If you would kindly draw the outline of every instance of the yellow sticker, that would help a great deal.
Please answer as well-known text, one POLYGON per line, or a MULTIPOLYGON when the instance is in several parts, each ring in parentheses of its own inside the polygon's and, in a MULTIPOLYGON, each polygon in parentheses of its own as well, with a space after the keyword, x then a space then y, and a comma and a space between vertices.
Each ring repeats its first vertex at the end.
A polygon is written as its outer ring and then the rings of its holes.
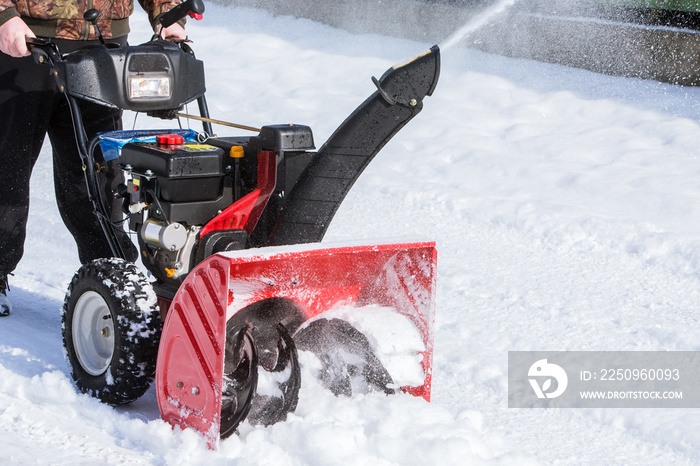
POLYGON ((189 152, 200 152, 211 151, 216 150, 216 147, 210 145, 204 144, 187 144, 182 146, 182 149, 189 152))

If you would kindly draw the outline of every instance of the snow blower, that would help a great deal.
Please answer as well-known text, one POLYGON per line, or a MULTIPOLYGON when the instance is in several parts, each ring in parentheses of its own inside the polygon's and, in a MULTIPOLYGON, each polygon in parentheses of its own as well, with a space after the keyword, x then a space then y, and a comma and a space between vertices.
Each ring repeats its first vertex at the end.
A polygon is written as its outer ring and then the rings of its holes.
MULTIPOLYGON (((186 43, 174 44, 156 37, 138 46, 96 45, 63 55, 50 40, 29 39, 35 61, 49 65, 58 86, 70 103, 80 155, 84 164, 89 195, 114 257, 84 264, 71 281, 63 309, 63 341, 77 389, 114 406, 131 402, 144 394, 154 380, 161 417, 173 425, 197 429, 211 445, 232 434, 243 420, 266 426, 282 420, 295 409, 302 384, 299 352, 307 352, 319 359, 317 379, 336 395, 351 395, 357 391, 404 392, 430 400, 436 258, 434 242, 333 245, 320 243, 338 207, 362 171, 383 146, 422 109, 422 100, 433 93, 439 77, 440 55, 437 46, 373 80, 378 89, 353 112, 317 152, 310 127, 295 124, 271 125, 254 130, 255 136, 214 137, 205 97, 204 67, 186 43), (197 101, 203 132, 186 129, 115 131, 87 141, 77 99, 175 120, 186 103, 197 101), (377 342, 395 337, 397 349, 418 367, 411 374, 392 374, 390 356, 377 351, 377 342), (114 160, 124 173, 125 182, 107 197, 99 188, 100 165, 114 160), (142 267, 130 262, 121 236, 127 228, 136 236, 142 267), (115 196, 123 202, 124 222, 114 222, 106 205, 115 196)), ((199 18, 205 9, 200 0, 187 0, 160 19, 164 28, 187 15, 199 18)), ((89 10, 85 21, 97 22, 97 13, 89 10)))

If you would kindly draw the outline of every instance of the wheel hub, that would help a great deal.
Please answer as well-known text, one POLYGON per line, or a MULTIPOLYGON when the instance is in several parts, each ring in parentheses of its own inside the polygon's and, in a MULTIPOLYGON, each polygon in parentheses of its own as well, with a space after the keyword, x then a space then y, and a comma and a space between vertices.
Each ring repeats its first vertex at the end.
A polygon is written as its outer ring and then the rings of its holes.
POLYGON ((110 365, 114 351, 114 324, 107 303, 99 293, 92 291, 86 291, 78 300, 75 307, 72 325, 72 332, 76 354, 81 365, 86 372, 94 376, 102 374, 110 365))

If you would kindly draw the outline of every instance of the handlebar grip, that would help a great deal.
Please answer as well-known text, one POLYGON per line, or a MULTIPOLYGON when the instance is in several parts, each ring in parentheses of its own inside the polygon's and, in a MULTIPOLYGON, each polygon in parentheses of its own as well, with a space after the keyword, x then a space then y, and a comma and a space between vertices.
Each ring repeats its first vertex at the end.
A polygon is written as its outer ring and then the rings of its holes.
POLYGON ((205 8, 203 0, 186 0, 186 1, 173 8, 161 16, 159 22, 164 29, 179 21, 187 15, 198 20, 202 18, 205 8))
POLYGON ((26 36, 25 41, 29 49, 35 46, 45 46, 49 44, 51 42, 48 40, 43 38, 31 37, 27 37, 26 36))
POLYGON ((37 64, 47 64, 52 65, 60 60, 60 54, 55 44, 50 39, 31 37, 26 37, 26 43, 28 48, 37 64))

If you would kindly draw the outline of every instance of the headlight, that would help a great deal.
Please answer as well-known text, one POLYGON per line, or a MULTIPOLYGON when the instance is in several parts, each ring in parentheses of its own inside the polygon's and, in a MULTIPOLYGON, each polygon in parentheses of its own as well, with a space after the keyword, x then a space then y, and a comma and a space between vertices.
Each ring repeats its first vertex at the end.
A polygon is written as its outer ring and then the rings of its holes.
POLYGON ((129 100, 165 100, 171 98, 171 78, 168 76, 152 76, 138 75, 129 77, 129 100))

